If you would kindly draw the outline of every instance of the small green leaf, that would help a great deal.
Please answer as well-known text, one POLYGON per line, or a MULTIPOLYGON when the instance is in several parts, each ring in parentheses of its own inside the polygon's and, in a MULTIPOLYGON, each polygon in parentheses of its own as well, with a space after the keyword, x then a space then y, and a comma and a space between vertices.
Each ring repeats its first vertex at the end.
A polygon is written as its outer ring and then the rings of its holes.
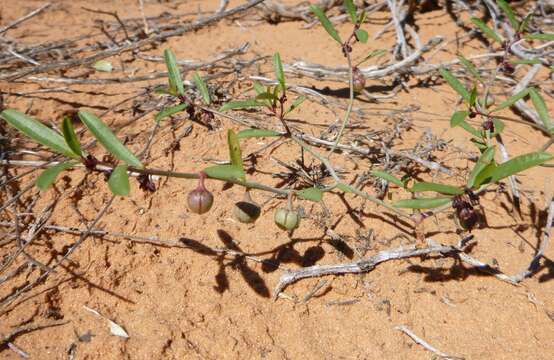
POLYGON ((327 17, 322 9, 315 5, 310 5, 310 9, 318 18, 324 28, 330 36, 340 44, 342 45, 342 41, 337 31, 327 17))
POLYGON ((496 0, 498 6, 500 7, 507 17, 513 29, 516 30, 518 29, 520 24, 517 20, 513 11, 509 4, 504 0, 496 0))
POLYGON ((179 95, 184 95, 184 85, 182 79, 181 74, 178 67, 175 55, 171 49, 164 49, 164 57, 166 65, 169 75, 169 87, 170 92, 179 95))
POLYGON ((193 80, 198 90, 201 94, 203 100, 206 105, 209 105, 211 102, 209 91, 207 85, 197 72, 195 72, 193 76, 193 80))
POLYGON ((109 188, 114 195, 127 196, 130 192, 129 178, 127 172, 127 165, 119 165, 114 168, 109 178, 108 183, 109 188))
POLYGON ((357 63, 357 66, 360 66, 361 64, 374 57, 380 56, 386 53, 386 50, 382 49, 375 49, 377 50, 372 50, 367 56, 357 63))
POLYGON ((227 135, 227 139, 231 164, 238 167, 243 168, 242 156, 241 153, 240 144, 238 140, 237 136, 233 130, 229 128, 227 135))
POLYGON ((280 54, 278 52, 273 55, 273 61, 274 71, 276 78, 278 81, 282 91, 284 92, 286 88, 285 85, 285 77, 281 60, 280 54))
POLYGON ((310 187, 312 188, 308 188, 297 191, 296 194, 301 198, 312 201, 316 202, 320 202, 322 199, 323 193, 320 188, 314 187, 310 187))
POLYGON ((450 126, 453 128, 458 126, 463 123, 469 114, 469 112, 467 111, 456 111, 452 116, 450 122, 450 126))
POLYGON ((270 89, 267 90, 269 91, 258 94, 255 99, 258 100, 267 100, 271 101, 269 103, 270 105, 273 101, 277 100, 277 98, 274 93, 270 91, 270 89))
POLYGON ((507 99, 496 107, 495 109, 491 110, 491 112, 495 112, 509 107, 515 104, 515 103, 523 98, 529 94, 529 89, 525 88, 507 99))
POLYGON ((354 192, 351 186, 343 183, 338 183, 336 187, 338 189, 346 193, 352 193, 354 192))
POLYGON ((55 131, 29 116, 16 110, 10 109, 6 109, 0 113, 0 117, 7 121, 10 125, 14 127, 27 136, 56 152, 71 157, 78 157, 67 144, 63 137, 55 131))
POLYGON ((73 127, 72 121, 69 117, 65 116, 62 123, 62 130, 65 140, 67 144, 76 155, 82 156, 82 152, 80 144, 73 127))
POLYGON ((475 105, 477 98, 477 87, 474 85, 470 94, 469 104, 471 107, 475 106, 475 105))
POLYGON ((253 83, 253 87, 255 91, 258 95, 266 92, 266 87, 261 84, 258 82, 254 81, 253 83))
POLYGON ((525 64, 532 65, 537 64, 541 64, 541 61, 538 59, 513 59, 515 60, 510 60, 509 62, 514 65, 525 64))
POLYGON ((167 117, 171 116, 182 111, 188 107, 188 104, 184 103, 170 107, 164 108, 160 111, 160 112, 156 114, 155 119, 156 123, 163 119, 167 117))
POLYGON ((467 122, 465 120, 469 114, 469 112, 467 111, 456 111, 452 116, 450 122, 451 127, 453 128, 459 126, 474 136, 478 137, 478 138, 482 137, 480 132, 477 130, 467 122))
POLYGON ((533 15, 534 14, 530 13, 529 14, 525 16, 525 17, 522 21, 519 27, 518 32, 522 33, 522 32, 526 31, 527 27, 528 24, 533 15))
POLYGON ((357 16, 357 12, 356 7, 353 2, 352 0, 344 0, 344 6, 349 14, 353 24, 357 24, 358 21, 357 16))
POLYGON ((237 139, 249 138, 258 137, 277 137, 281 135, 280 133, 272 130, 260 129, 256 129, 253 128, 249 129, 241 130, 237 135, 237 139))
POLYGON ((367 43, 369 37, 368 32, 362 29, 357 29, 355 32, 356 38, 362 43, 367 43))
POLYGON ((493 162, 495 153, 495 147, 488 147, 482 154, 479 158, 471 172, 468 180, 467 187, 472 188, 479 186, 481 184, 475 183, 479 175, 487 166, 493 162))
POLYGON ((249 100, 245 100, 231 101, 226 103, 219 109, 220 113, 228 110, 245 109, 249 108, 266 106, 268 105, 255 99, 247 99, 249 100))
POLYGON ((54 166, 50 167, 42 172, 40 176, 37 178, 36 183, 37 187, 42 191, 43 191, 50 187, 55 181, 59 174, 63 171, 72 167, 76 163, 67 161, 69 162, 63 162, 54 166))
POLYGON ((554 33, 532 33, 534 34, 530 34, 524 35, 524 38, 529 39, 539 40, 550 41, 554 41, 554 33))
POLYGON ((99 60, 92 65, 95 70, 103 72, 111 72, 113 69, 111 62, 104 60, 99 60))
POLYGON ((475 138, 471 138, 470 141, 481 151, 485 151, 488 147, 485 141, 484 141, 479 138, 480 139, 475 138))
POLYGON ((443 194, 448 195, 459 195, 464 193, 464 189, 454 186, 436 183, 428 182, 418 182, 413 185, 410 189, 410 191, 415 192, 421 192, 432 191, 443 194))
POLYGON ((112 154, 119 159, 127 164, 137 168, 142 168, 143 166, 139 159, 134 156, 119 140, 113 133, 109 127, 105 124, 95 115, 86 111, 79 111, 78 115, 81 120, 93 134, 96 139, 112 154))
POLYGON ((204 172, 211 178, 229 181, 243 181, 245 176, 244 172, 242 168, 234 165, 215 165, 204 169, 204 172))
POLYGON ((503 39, 495 32, 490 28, 481 20, 477 18, 473 17, 472 16, 471 20, 485 35, 496 41, 501 44, 503 44, 503 39))
POLYGON ((470 98, 470 94, 468 91, 460 81, 451 73, 445 68, 440 68, 439 71, 441 75, 450 86, 467 102, 469 102, 470 98))
POLYGON ((545 152, 533 152, 516 157, 509 160, 499 165, 492 171, 490 173, 491 182, 496 182, 513 175, 538 165, 540 165, 550 160, 554 157, 553 155, 545 152))
POLYGON ((378 177, 394 184, 402 188, 406 187, 405 186, 405 183, 388 172, 376 170, 373 170, 369 173, 372 175, 378 177))
POLYGON ((505 127, 505 125, 500 119, 494 118, 493 117, 494 130, 494 134, 493 132, 492 136, 495 136, 502 133, 505 127))
POLYGON ((459 55, 458 58, 466 70, 477 79, 477 80, 482 81, 482 79, 479 72, 471 61, 467 59, 461 55, 459 55))
POLYGON ((407 199, 401 200, 393 204, 393 206, 400 208, 423 209, 429 209, 438 207, 446 204, 450 202, 452 198, 417 198, 413 199, 407 199))
POLYGON ((307 98, 303 95, 299 95, 301 96, 297 97, 286 111, 284 115, 286 115, 298 108, 306 99, 307 98))
POLYGON ((535 88, 529 88, 529 92, 530 98, 538 114, 544 125, 547 129, 551 129, 554 125, 552 124, 544 98, 541 95, 535 88))

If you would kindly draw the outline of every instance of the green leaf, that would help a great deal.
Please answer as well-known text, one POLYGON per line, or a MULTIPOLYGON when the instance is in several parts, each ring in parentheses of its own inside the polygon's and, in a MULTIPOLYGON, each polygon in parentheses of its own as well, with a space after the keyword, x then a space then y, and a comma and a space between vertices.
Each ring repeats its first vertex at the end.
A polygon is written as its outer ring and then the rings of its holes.
POLYGON ((428 182, 418 182, 413 185, 410 189, 410 191, 415 192, 421 192, 432 191, 443 194, 448 195, 459 195, 464 193, 464 189, 454 186, 436 183, 428 182))
POLYGON ((529 92, 530 98, 538 114, 544 125, 548 129, 552 129, 554 126, 551 121, 546 104, 544 98, 540 94, 535 88, 529 88, 529 92))
POLYGON ((229 128, 227 135, 227 139, 231 164, 238 167, 243 168, 242 156, 241 153, 240 144, 238 140, 237 136, 233 130, 229 128))
POLYGON ((124 196, 128 195, 130 191, 129 178, 127 172, 127 165, 119 165, 114 168, 109 178, 108 183, 109 188, 114 195, 124 196))
POLYGON ((467 184, 468 188, 473 188, 480 185, 476 181, 479 175, 487 166, 493 162, 495 153, 495 147, 488 147, 482 154, 479 158, 472 170, 469 177, 467 184))
POLYGON ((286 111, 284 115, 286 115, 291 112, 293 111, 301 105, 306 99, 307 98, 303 95, 301 95, 297 97, 286 111))
POLYGON ((495 109, 491 110, 491 112, 495 112, 509 107, 515 104, 515 103, 523 98, 528 95, 530 89, 526 88, 525 88, 507 99, 496 107, 495 109))
POLYGON ((99 60, 92 65, 95 70, 103 72, 110 72, 113 70, 113 66, 112 65, 109 61, 103 60, 99 60))
POLYGON ((467 59, 461 55, 459 55, 458 58, 466 70, 477 79, 477 80, 482 81, 482 79, 479 72, 471 61, 467 59))
POLYGON ((310 5, 310 9, 318 18, 324 28, 330 36, 340 44, 342 45, 342 41, 337 31, 327 17, 322 9, 315 5, 310 5))
POLYGON ((228 181, 243 181, 245 176, 244 172, 242 168, 234 165, 215 165, 204 169, 204 172, 211 178, 223 180, 228 181))
POLYGON ((534 14, 530 13, 529 14, 525 16, 525 17, 522 21, 519 27, 518 32, 521 32, 519 33, 526 31, 527 27, 528 24, 533 15, 534 14))
POLYGON ((498 6, 500 7, 507 17, 513 29, 516 30, 518 29, 520 24, 516 18, 514 13, 512 9, 509 5, 505 0, 496 0, 498 6))
POLYGON ((362 29, 357 29, 355 32, 356 38, 362 43, 367 43, 369 37, 368 32, 362 29))
POLYGON ((181 74, 178 67, 175 55, 171 49, 164 49, 164 57, 166 65, 169 75, 169 87, 171 92, 177 95, 184 95, 184 85, 182 79, 181 74))
POLYGON ((445 68, 440 68, 439 71, 441 75, 450 86, 467 102, 469 102, 470 98, 470 94, 468 91, 460 81, 451 73, 445 68))
POLYGON ((139 159, 134 156, 119 140, 113 133, 109 127, 105 124, 95 115, 86 111, 79 111, 78 115, 81 120, 93 134, 96 139, 112 154, 123 162, 136 168, 142 168, 143 166, 139 159))
POLYGON ((452 116, 450 122, 450 126, 453 128, 458 126, 463 123, 469 114, 469 112, 467 111, 456 111, 452 116))
POLYGON ((481 133, 472 126, 467 122, 465 120, 469 114, 469 112, 467 111, 456 111, 452 116, 450 122, 451 127, 453 128, 459 126, 474 136, 481 138, 481 133))
POLYGON ((82 156, 82 152, 80 144, 73 127, 72 121, 69 117, 65 116, 62 123, 62 130, 65 140, 67 144, 76 155, 82 156))
POLYGON ((273 61, 274 71, 276 78, 281 86, 281 90, 284 92, 286 88, 285 85, 285 77, 281 60, 280 54, 278 52, 273 55, 273 61))
POLYGON ((470 94, 469 104, 471 107, 475 106, 475 105, 477 98, 477 89, 475 85, 474 86, 470 94))
POLYGON ((357 63, 357 66, 360 66, 361 64, 374 57, 380 56, 386 53, 386 50, 382 49, 375 49, 377 50, 372 50, 367 56, 357 63))
POLYGON ((37 187, 42 191, 43 191, 50 187, 55 181, 59 174, 63 171, 72 167, 76 163, 68 161, 69 162, 63 162, 54 166, 50 167, 42 172, 40 176, 37 178, 36 183, 37 187))
POLYGON ((67 144, 63 137, 53 130, 33 118, 28 116, 25 114, 13 109, 6 109, 0 113, 0 116, 10 124, 21 132, 35 141, 45 146, 58 153, 71 157, 78 157, 67 144))
POLYGON ((273 103, 272 102, 277 100, 277 98, 275 94, 268 89, 268 90, 269 91, 258 94, 255 99, 258 100, 269 100, 269 104, 273 103))
POLYGON ((351 186, 343 183, 338 183, 336 187, 338 189, 346 193, 352 193, 354 192, 351 186))
POLYGON ((323 193, 320 188, 314 187, 310 187, 312 188, 308 188, 300 190, 296 192, 297 196, 304 199, 316 202, 320 202, 322 199, 323 193))
POLYGON ((237 135, 237 139, 249 138, 258 137, 277 137, 281 135, 280 133, 272 130, 260 129, 256 129, 253 128, 249 129, 241 130, 237 135))
POLYGON ((200 92, 204 102, 208 106, 211 102, 209 91, 207 85, 197 72, 195 72, 193 76, 193 80, 199 92, 200 92))
POLYGON ((524 35, 524 38, 529 39, 539 40, 550 41, 554 41, 554 33, 532 33, 534 34, 530 34, 524 35))
POLYGON ((353 24, 357 24, 358 21, 357 16, 357 12, 356 7, 353 2, 352 0, 344 0, 343 4, 346 9, 346 10, 350 16, 351 19, 353 24))
POLYGON ((490 28, 481 20, 477 18, 473 17, 472 16, 471 20, 485 35, 496 41, 501 44, 503 44, 503 39, 495 32, 490 28))
POLYGON ((258 95, 263 93, 266 92, 266 87, 261 84, 258 82, 254 81, 253 83, 253 87, 255 91, 258 95))
POLYGON ((401 208, 422 209, 429 209, 438 207, 446 204, 450 202, 452 198, 417 198, 413 199, 407 199, 401 200, 393 204, 393 206, 401 208))
POLYGON ((491 182, 496 182, 513 175, 538 165, 540 165, 550 160, 554 157, 553 155, 545 152, 533 152, 516 157, 509 160, 499 165, 492 171, 490 173, 491 182))
POLYGON ((184 103, 170 107, 164 108, 160 111, 160 112, 156 114, 155 119, 156 122, 158 122, 164 118, 171 116, 182 111, 188 107, 188 104, 184 103))
POLYGON ((485 141, 484 141, 480 139, 475 138, 471 138, 470 141, 481 151, 485 151, 488 147, 485 141))
POLYGON ((493 117, 494 130, 494 134, 493 132, 492 136, 496 136, 497 134, 501 134, 505 127, 505 125, 500 119, 494 118, 493 117))
POLYGON ((405 183, 388 172, 376 170, 373 170, 369 173, 372 175, 378 177, 394 184, 402 188, 406 187, 405 186, 405 183))
POLYGON ((249 100, 245 100, 231 101, 226 103, 219 109, 220 113, 228 110, 245 109, 249 108, 266 106, 268 105, 255 99, 247 99, 249 100))
POLYGON ((525 64, 532 65, 537 64, 541 64, 541 61, 538 59, 517 59, 513 60, 510 60, 509 62, 514 65, 525 64))

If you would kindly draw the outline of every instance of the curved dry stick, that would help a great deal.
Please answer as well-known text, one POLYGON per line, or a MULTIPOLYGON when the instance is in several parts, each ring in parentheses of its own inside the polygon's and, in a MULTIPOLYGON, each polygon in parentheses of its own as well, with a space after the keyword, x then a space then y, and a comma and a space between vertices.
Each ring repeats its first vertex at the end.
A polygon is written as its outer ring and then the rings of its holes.
MULTIPOLYGON (((516 285, 517 283, 510 277, 496 270, 487 264, 479 261, 464 253, 462 247, 450 245, 439 245, 428 238, 428 247, 419 249, 414 246, 406 247, 402 247, 381 251, 370 257, 350 263, 330 265, 318 265, 292 270, 286 270, 281 276, 279 281, 274 290, 274 298, 276 299, 280 292, 289 285, 302 279, 330 275, 362 273, 371 271, 379 264, 388 261, 420 256, 435 253, 445 256, 455 256, 464 262, 469 264, 480 270, 491 274, 500 280, 516 285)), ((460 243, 465 244, 471 237, 463 239, 460 243)))
MULTIPOLYGON (((366 79, 378 79, 392 74, 404 68, 408 68, 420 58, 424 52, 429 50, 444 39, 439 36, 432 37, 423 47, 420 41, 419 37, 415 31, 410 26, 406 25, 406 30, 410 33, 416 44, 416 48, 414 52, 401 61, 385 67, 377 66, 370 66, 360 69, 366 79)), ((299 61, 283 67, 286 72, 294 73, 318 79, 323 78, 343 81, 348 75, 348 68, 344 67, 328 67, 317 64, 311 64, 303 61, 299 61)))

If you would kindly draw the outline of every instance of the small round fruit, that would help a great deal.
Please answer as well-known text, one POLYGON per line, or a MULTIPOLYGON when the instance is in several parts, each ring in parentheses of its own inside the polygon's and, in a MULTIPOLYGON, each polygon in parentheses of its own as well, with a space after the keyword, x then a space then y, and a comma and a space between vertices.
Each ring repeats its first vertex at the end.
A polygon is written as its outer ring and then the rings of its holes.
POLYGON ((248 191, 246 191, 243 200, 236 203, 233 210, 234 215, 236 219, 243 223, 252 223, 256 221, 259 217, 261 213, 261 208, 257 203, 253 201, 248 191))
POLYGON ((274 217, 274 220, 277 226, 282 229, 290 231, 298 227, 300 219, 298 214, 296 211, 290 210, 283 208, 276 210, 274 217))
POLYGON ((361 92, 365 89, 366 83, 365 77, 362 73, 358 68, 354 68, 352 76, 353 76, 352 81, 353 79, 353 88, 355 92, 361 92))
POLYGON ((187 203, 190 210, 195 213, 199 214, 203 214, 207 212, 211 209, 213 202, 213 195, 208 191, 204 188, 198 188, 188 193, 187 203))

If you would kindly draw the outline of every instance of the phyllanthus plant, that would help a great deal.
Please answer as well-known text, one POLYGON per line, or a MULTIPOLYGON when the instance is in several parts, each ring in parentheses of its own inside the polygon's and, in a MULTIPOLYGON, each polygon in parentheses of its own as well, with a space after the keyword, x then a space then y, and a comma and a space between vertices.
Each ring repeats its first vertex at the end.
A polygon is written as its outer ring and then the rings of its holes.
MULTIPOLYGON (((4 120, 27 136, 65 158, 42 172, 37 180, 37 185, 42 191, 52 185, 60 173, 71 168, 84 167, 88 171, 105 173, 109 188, 114 195, 126 196, 130 193, 129 174, 136 174, 141 189, 149 191, 156 190, 150 175, 156 175, 198 180, 197 187, 187 195, 187 204, 191 212, 199 214, 208 213, 215 199, 205 186, 205 179, 214 179, 239 185, 245 188, 244 198, 235 204, 233 211, 235 218, 242 223, 254 223, 261 213, 261 207, 251 198, 251 189, 272 192, 287 199, 287 206, 276 210, 273 221, 282 229, 292 231, 299 226, 300 218, 292 203, 295 197, 316 202, 321 201, 324 193, 336 190, 354 194, 382 206, 404 218, 410 219, 417 225, 432 212, 421 213, 418 219, 404 212, 402 208, 421 210, 447 206, 453 207, 462 226, 471 230, 479 218, 474 209, 480 192, 487 186, 552 159, 552 155, 542 151, 522 155, 500 164, 496 162, 494 139, 498 140, 504 125, 497 113, 529 95, 544 124, 541 130, 549 134, 554 133, 554 127, 546 110, 546 104, 537 89, 526 89, 493 108, 494 104, 488 100, 488 90, 479 95, 476 84, 470 91, 447 69, 440 69, 441 75, 463 99, 465 110, 455 111, 451 121, 452 127, 460 127, 468 132, 481 154, 463 187, 429 182, 411 182, 409 178, 399 179, 387 172, 373 171, 373 175, 388 181, 414 194, 432 191, 441 195, 436 197, 416 197, 389 204, 342 181, 336 173, 328 158, 316 152, 302 140, 287 123, 287 116, 304 102, 305 96, 299 96, 289 103, 284 71, 279 53, 274 53, 272 61, 277 84, 269 87, 254 82, 255 98, 229 101, 220 108, 219 112, 253 108, 264 108, 282 124, 284 132, 258 128, 245 129, 237 133, 227 130, 230 164, 210 166, 194 173, 185 173, 145 168, 142 163, 116 136, 107 125, 94 114, 85 110, 78 111, 78 117, 101 145, 114 156, 117 162, 100 161, 81 146, 70 119, 66 117, 62 122, 62 135, 36 120, 14 109, 4 110, 0 115, 4 120), (322 163, 323 177, 331 176, 333 184, 326 184, 316 179, 295 189, 277 188, 247 180, 243 165, 240 140, 255 137, 287 137, 322 163), (484 119, 481 129, 474 128, 465 119, 478 116, 484 119)), ((192 97, 187 93, 175 55, 168 48, 163 54, 169 75, 167 87, 158 88, 157 92, 171 97, 175 104, 161 110, 155 117, 156 122, 185 110, 191 119, 206 122, 213 118, 212 102, 208 86, 197 72, 192 76, 196 91, 192 97)), ((310 7, 329 35, 340 44, 342 52, 348 61, 349 71, 350 100, 341 129, 329 154, 333 153, 348 121, 355 90, 365 87, 365 80, 356 78, 350 55, 354 41, 367 42, 368 34, 360 28, 365 18, 365 13, 359 15, 352 2, 344 0, 344 5, 354 25, 352 32, 346 41, 342 41, 338 33, 322 10, 315 6, 310 7)), ((483 81, 470 60, 459 58, 474 78, 475 84, 483 81)), ((362 62, 379 53, 371 52, 362 62)))

